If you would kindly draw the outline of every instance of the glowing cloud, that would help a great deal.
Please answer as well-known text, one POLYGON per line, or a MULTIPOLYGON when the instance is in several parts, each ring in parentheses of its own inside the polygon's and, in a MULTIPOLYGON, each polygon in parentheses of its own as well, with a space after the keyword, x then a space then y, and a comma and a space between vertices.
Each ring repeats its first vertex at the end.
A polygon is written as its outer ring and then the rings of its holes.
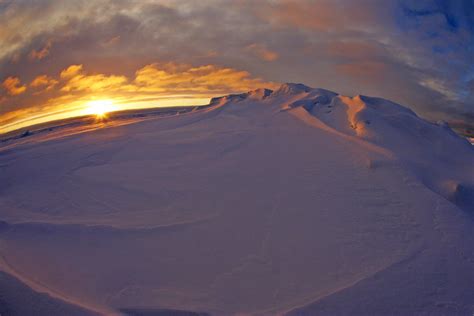
POLYGON ((30 84, 30 87, 37 88, 43 88, 43 90, 38 92, 51 91, 58 83, 58 81, 46 75, 39 75, 41 76, 37 76, 30 84))
POLYGON ((217 93, 224 93, 244 91, 261 87, 270 87, 275 84, 266 82, 259 78, 252 78, 250 73, 246 71, 242 71, 231 68, 224 68, 214 65, 207 65, 196 67, 184 64, 170 63, 161 64, 155 63, 145 66, 137 71, 134 83, 140 91, 145 91, 187 93, 204 93, 210 95, 217 93))
POLYGON ((62 87, 61 91, 67 92, 76 91, 86 91, 95 92, 114 91, 121 90, 127 82, 129 80, 123 76, 117 76, 113 75, 109 76, 102 74, 89 75, 81 74, 77 74, 69 78, 68 82, 62 87))
POLYGON ((16 77, 7 77, 2 84, 3 87, 9 95, 14 96, 19 95, 25 92, 27 88, 26 87, 26 86, 21 84, 20 79, 16 77))
POLYGON ((70 65, 69 67, 63 70, 60 74, 60 78, 63 79, 68 79, 73 77, 81 72, 83 68, 83 65, 70 65))

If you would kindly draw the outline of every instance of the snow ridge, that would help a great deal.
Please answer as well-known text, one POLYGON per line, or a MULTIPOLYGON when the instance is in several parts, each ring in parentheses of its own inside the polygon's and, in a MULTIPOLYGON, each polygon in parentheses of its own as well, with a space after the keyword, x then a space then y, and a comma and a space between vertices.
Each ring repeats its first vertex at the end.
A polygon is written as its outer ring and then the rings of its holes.
POLYGON ((268 106, 272 109, 295 114, 299 118, 305 121, 307 117, 339 133, 362 140, 386 150, 394 155, 416 174, 428 187, 469 212, 474 212, 474 171, 470 167, 474 158, 474 147, 464 138, 452 131, 446 123, 435 124, 420 118, 413 110, 391 101, 381 98, 358 95, 352 97, 344 96, 328 90, 310 87, 297 83, 285 83, 275 90, 261 89, 237 95, 232 95, 214 99, 210 104, 218 104, 231 108, 240 104, 248 104, 248 117, 252 116, 255 110, 254 106, 261 104, 268 106), (456 178, 452 178, 453 168, 458 169, 456 178), (296 109, 302 108, 304 113, 296 109))

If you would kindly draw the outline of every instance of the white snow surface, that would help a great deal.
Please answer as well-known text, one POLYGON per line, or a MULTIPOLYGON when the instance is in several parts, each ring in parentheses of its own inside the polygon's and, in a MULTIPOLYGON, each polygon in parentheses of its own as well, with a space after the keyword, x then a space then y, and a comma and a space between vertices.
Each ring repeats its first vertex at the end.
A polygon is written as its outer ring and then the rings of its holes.
POLYGON ((472 315, 474 311, 474 147, 447 127, 426 122, 409 109, 384 99, 363 96, 347 97, 326 90, 309 88, 301 84, 285 84, 275 91, 260 89, 248 93, 212 99, 210 107, 194 112, 80 133, 70 132, 29 136, 29 142, 19 142, 0 147, 0 277, 0 286, 9 295, 0 295, 0 313, 15 315, 54 315, 62 310, 75 315, 180 315, 181 311, 219 315, 274 315, 472 315))

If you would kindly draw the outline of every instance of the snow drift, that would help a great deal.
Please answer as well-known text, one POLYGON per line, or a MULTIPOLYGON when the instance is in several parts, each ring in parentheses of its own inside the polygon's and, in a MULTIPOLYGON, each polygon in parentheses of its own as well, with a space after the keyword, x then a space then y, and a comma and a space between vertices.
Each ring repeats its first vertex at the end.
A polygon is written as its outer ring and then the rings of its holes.
POLYGON ((389 101, 365 96, 347 97, 322 89, 315 89, 299 84, 285 84, 275 91, 264 89, 213 99, 210 106, 194 112, 76 134, 32 135, 27 143, 9 144, 0 149, 0 267, 0 284, 9 293, 0 297, 0 307, 12 314, 56 314, 66 310, 69 314, 154 315, 189 313, 215 314, 366 315, 370 314, 471 315, 474 311, 474 147, 444 126, 426 122, 409 109, 389 101))

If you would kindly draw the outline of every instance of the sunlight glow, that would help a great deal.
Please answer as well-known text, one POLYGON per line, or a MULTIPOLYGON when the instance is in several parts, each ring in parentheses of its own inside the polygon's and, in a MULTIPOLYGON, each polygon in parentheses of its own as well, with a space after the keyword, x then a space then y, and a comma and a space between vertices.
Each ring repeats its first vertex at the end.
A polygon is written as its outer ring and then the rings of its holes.
POLYGON ((85 113, 89 115, 94 115, 98 118, 106 118, 107 114, 108 113, 117 110, 117 108, 112 100, 94 100, 86 103, 86 106, 85 113))
POLYGON ((173 95, 157 96, 138 95, 133 97, 115 97, 113 98, 106 96, 102 98, 98 96, 87 96, 66 102, 60 100, 42 112, 32 112, 27 114, 22 114, 24 118, 19 118, 10 122, 5 121, 0 118, 0 134, 5 133, 29 126, 45 123, 51 121, 59 120, 89 115, 94 115, 99 122, 107 119, 107 113, 116 111, 166 107, 187 106, 197 106, 209 104, 210 97, 206 95, 199 95, 171 94, 173 95), (67 103, 67 107, 63 106, 67 103))

